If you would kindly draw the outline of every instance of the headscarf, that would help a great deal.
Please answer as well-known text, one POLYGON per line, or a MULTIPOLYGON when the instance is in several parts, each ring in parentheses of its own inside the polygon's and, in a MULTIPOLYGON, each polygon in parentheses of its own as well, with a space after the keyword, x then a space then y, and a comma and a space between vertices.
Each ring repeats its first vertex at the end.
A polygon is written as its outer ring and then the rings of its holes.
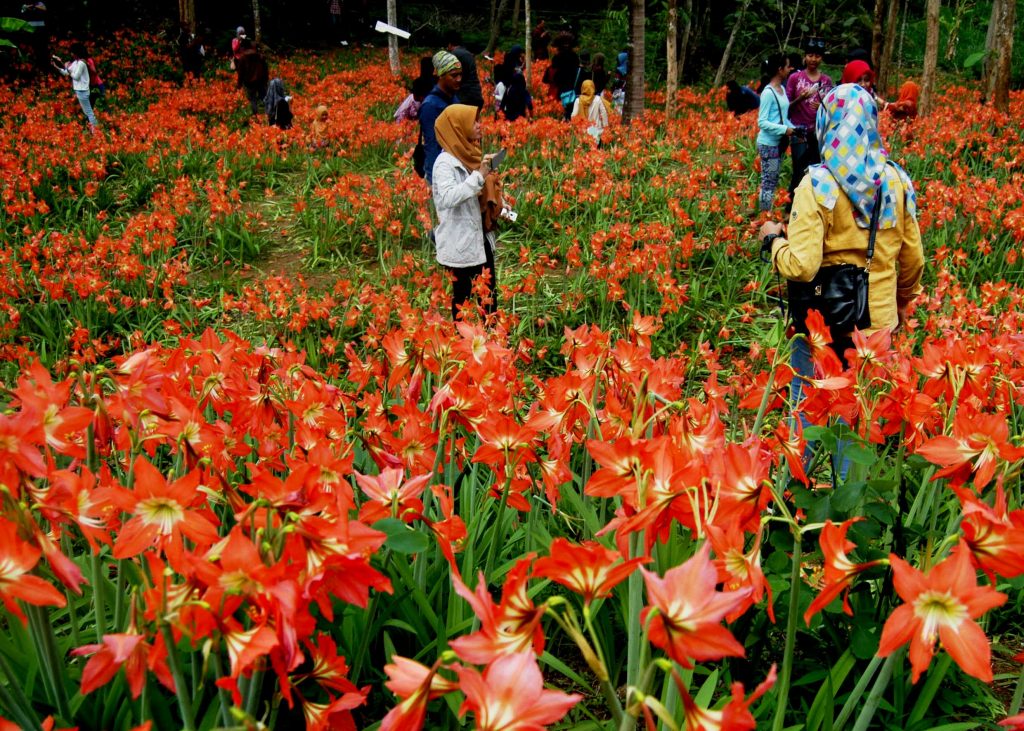
MULTIPOLYGON (((595 101, 596 87, 592 80, 588 79, 581 84, 581 92, 579 98, 579 114, 588 118, 591 104, 595 101)), ((611 111, 611 107, 608 101, 601 96, 596 97, 605 105, 607 113, 611 111)))
POLYGON ((617 54, 617 64, 616 69, 620 74, 624 76, 627 74, 628 64, 628 53, 624 51, 617 54))
POLYGON ((847 83, 857 84, 864 75, 868 74, 873 83, 875 75, 869 64, 862 60, 856 60, 849 62, 845 67, 841 79, 840 84, 849 84, 847 83))
POLYGON ((452 104, 445 108, 435 122, 435 131, 437 140, 441 148, 458 159, 470 172, 479 169, 482 161, 482 150, 479 141, 470 141, 473 129, 479 110, 474 106, 459 104, 452 104))
POLYGON ((311 131, 314 138, 317 139, 323 138, 327 130, 328 120, 328 107, 324 105, 319 105, 315 110, 315 116, 311 126, 311 131))
POLYGON ((264 100, 264 104, 265 110, 268 115, 272 115, 280 102, 285 100, 286 95, 282 80, 279 78, 274 78, 269 84, 264 100))
POLYGON ((899 93, 898 102, 908 101, 913 103, 915 109, 918 102, 920 91, 919 85, 912 81, 906 81, 900 88, 899 93))
POLYGON ((241 37, 245 35, 245 30, 244 26, 238 26, 236 29, 236 36, 241 37))
POLYGON ((461 63, 455 55, 447 51, 438 51, 431 60, 438 78, 456 70, 461 70, 461 63))
POLYGON ((877 188, 882 185, 882 208, 879 215, 879 229, 894 228, 897 223, 893 176, 902 181, 905 197, 905 208, 910 215, 916 215, 916 199, 911 181, 902 168, 889 161, 877 129, 877 108, 871 93, 856 84, 842 84, 826 94, 817 113, 816 128, 822 163, 808 168, 816 201, 829 210, 833 210, 841 190, 848 197, 854 209, 857 225, 861 228, 869 228, 877 188), (893 170, 886 171, 887 163, 893 170))

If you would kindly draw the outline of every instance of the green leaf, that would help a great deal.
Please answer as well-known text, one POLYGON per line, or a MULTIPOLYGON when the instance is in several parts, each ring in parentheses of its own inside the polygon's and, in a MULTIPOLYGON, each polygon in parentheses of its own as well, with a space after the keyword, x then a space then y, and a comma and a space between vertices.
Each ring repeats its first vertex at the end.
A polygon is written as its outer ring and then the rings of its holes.
POLYGON ((878 648, 879 640, 878 625, 865 620, 864 622, 855 626, 851 638, 851 649, 853 653, 858 659, 865 660, 874 656, 878 648))
POLYGON ((877 460, 877 455, 875 451, 856 444, 852 444, 846 446, 843 450, 843 457, 853 463, 871 467, 877 460))
POLYGON ((388 537, 384 545, 396 553, 407 554, 421 553, 430 546, 430 536, 414 529, 400 520, 393 518, 385 518, 374 524, 374 528, 385 533, 388 537))
MULTIPOLYGON (((18 18, 10 17, 0 17, 0 31, 7 32, 33 32, 34 28, 28 22, 18 18)), ((5 45, 14 45, 9 43, 5 45)))
POLYGON ((838 511, 846 513, 851 511, 862 501, 865 489, 865 483, 861 482, 851 482, 842 485, 839 489, 833 491, 831 501, 834 508, 838 511))
POLYGON ((982 50, 969 55, 964 61, 963 66, 966 69, 973 67, 980 62, 986 57, 987 53, 986 51, 982 50))

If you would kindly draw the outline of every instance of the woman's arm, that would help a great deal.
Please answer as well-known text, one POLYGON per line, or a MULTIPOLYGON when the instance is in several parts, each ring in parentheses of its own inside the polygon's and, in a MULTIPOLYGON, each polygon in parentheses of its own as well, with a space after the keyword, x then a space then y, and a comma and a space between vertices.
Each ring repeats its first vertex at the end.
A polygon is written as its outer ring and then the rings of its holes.
POLYGON ((473 171, 465 180, 460 181, 452 158, 442 152, 435 162, 432 173, 433 195, 435 206, 438 210, 454 208, 468 199, 477 197, 484 186, 484 178, 479 172, 473 171))
POLYGON ((84 61, 76 60, 72 62, 68 71, 71 78, 76 81, 80 81, 84 78, 88 78, 88 69, 84 61))
POLYGON ((804 178, 795 193, 791 217, 786 238, 775 239, 772 248, 772 261, 776 270, 787 280, 807 282, 812 280, 821 266, 826 229, 826 223, 822 212, 815 199, 809 176, 804 178))
POLYGON ((898 258, 897 295, 897 307, 902 317, 902 313, 913 299, 922 291, 921 281, 924 265, 924 259, 923 248, 919 226, 916 218, 910 215, 904 207, 903 226, 903 239, 898 258))
POLYGON ((758 119, 758 125, 760 129, 766 132, 776 134, 786 134, 788 130, 787 125, 772 121, 772 114, 781 112, 781 105, 777 105, 777 99, 775 96, 775 92, 768 87, 761 92, 758 119))

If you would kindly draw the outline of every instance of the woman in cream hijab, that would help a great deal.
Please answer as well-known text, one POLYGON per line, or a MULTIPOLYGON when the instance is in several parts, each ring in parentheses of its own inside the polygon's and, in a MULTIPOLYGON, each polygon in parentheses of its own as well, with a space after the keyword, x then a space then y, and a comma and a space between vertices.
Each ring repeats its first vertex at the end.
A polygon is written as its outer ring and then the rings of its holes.
POLYGON ((453 277, 452 316, 456 318, 460 308, 472 295, 474 280, 486 273, 490 295, 480 302, 488 314, 496 311, 496 272, 494 260, 494 220, 502 207, 496 176, 490 170, 491 155, 483 156, 480 143, 481 135, 477 107, 454 103, 443 110, 435 124, 435 132, 441 151, 432 170, 432 194, 439 221, 435 231, 436 256, 439 263, 447 268, 453 277))
POLYGON ((611 105, 603 96, 596 94, 596 88, 594 82, 588 79, 583 82, 580 95, 574 103, 572 118, 583 116, 588 119, 590 123, 587 132, 596 139, 599 145, 604 129, 609 125, 611 105))

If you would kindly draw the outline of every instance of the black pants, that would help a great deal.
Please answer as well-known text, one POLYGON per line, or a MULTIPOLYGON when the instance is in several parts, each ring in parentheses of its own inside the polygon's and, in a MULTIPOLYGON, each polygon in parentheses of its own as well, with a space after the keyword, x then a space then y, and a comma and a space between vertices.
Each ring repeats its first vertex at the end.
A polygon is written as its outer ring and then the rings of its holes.
POLYGON ((791 150, 793 166, 791 181, 788 189, 791 202, 794 193, 810 165, 819 164, 821 160, 817 142, 812 133, 809 133, 809 140, 801 141, 795 138, 791 139, 791 150))
POLYGON ((485 236, 484 245, 486 259, 484 264, 462 268, 448 267, 449 271, 453 277, 452 316, 453 320, 457 319, 459 309, 472 295, 473 281, 486 270, 489 274, 490 299, 484 307, 486 314, 493 314, 496 310, 497 285, 496 270, 493 252, 485 236))

